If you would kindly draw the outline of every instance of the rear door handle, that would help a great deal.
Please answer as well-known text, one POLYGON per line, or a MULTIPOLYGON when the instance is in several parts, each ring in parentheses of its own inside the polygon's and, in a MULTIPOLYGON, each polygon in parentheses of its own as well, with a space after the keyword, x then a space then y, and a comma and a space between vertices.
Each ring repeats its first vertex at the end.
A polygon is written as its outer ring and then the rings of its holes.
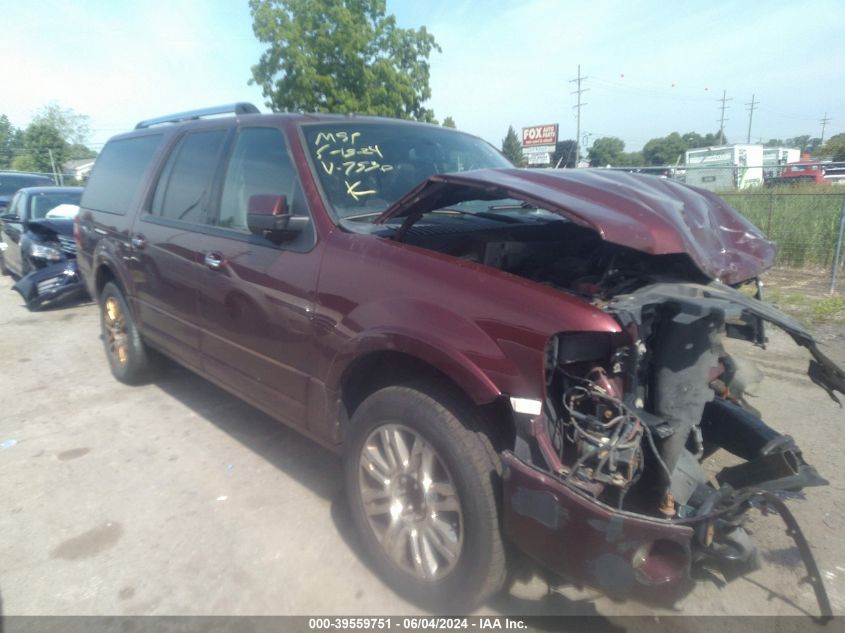
POLYGON ((209 268, 213 270, 220 270, 223 264, 224 260, 223 256, 219 253, 213 252, 209 252, 205 254, 204 261, 205 265, 209 268))

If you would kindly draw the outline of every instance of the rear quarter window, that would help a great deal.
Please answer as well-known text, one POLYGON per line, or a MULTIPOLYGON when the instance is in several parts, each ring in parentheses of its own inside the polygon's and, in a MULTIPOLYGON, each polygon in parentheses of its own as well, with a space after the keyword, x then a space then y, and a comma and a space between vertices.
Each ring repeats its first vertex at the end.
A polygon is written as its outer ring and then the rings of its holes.
POLYGON ((141 186, 162 138, 163 134, 154 134, 116 140, 107 143, 98 157, 82 198, 81 206, 87 209, 109 213, 123 215, 127 213, 141 186))

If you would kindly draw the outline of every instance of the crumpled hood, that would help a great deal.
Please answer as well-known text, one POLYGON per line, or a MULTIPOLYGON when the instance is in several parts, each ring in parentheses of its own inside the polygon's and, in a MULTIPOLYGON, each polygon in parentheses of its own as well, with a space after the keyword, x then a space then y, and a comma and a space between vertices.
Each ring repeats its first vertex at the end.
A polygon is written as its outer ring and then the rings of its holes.
POLYGON ((28 221, 27 226, 28 230, 41 236, 48 239, 55 235, 73 236, 73 219, 55 218, 57 219, 41 219, 28 221))
POLYGON ((594 230, 606 241, 655 255, 686 253, 703 273, 724 283, 734 284, 757 276, 773 264, 777 248, 760 231, 723 200, 711 192, 652 176, 600 169, 513 169, 480 170, 431 176, 387 209, 375 222, 382 223, 391 218, 413 216, 468 200, 514 198, 547 210, 594 230))

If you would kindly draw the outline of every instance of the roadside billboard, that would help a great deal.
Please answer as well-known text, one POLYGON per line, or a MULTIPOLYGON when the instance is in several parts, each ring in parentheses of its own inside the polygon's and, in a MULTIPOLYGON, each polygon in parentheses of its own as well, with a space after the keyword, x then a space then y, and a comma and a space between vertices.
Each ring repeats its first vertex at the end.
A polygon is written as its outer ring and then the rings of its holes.
POLYGON ((522 128, 522 146, 524 147, 556 145, 558 138, 558 124, 543 125, 527 127, 522 128))
POLYGON ((549 165, 551 162, 551 157, 555 150, 555 145, 540 145, 536 146, 523 147, 523 156, 525 157, 527 165, 531 166, 536 165, 549 165))

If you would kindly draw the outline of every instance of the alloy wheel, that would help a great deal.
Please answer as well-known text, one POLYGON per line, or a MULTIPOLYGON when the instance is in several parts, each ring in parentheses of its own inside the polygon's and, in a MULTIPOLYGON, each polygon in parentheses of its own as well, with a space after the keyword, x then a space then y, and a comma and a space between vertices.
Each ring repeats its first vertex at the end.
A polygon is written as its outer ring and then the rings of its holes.
POLYGON ((442 579, 452 571, 459 560, 463 544, 464 523, 459 496, 452 477, 430 442, 414 430, 399 424, 385 424, 370 433, 362 447, 359 460, 359 483, 361 500, 368 522, 384 551, 396 565, 420 579, 430 581, 442 579))
POLYGON ((103 311, 104 323, 108 340, 108 349, 113 358, 122 366, 128 362, 128 337, 126 329, 126 320, 119 302, 113 297, 108 297, 105 302, 103 311))

